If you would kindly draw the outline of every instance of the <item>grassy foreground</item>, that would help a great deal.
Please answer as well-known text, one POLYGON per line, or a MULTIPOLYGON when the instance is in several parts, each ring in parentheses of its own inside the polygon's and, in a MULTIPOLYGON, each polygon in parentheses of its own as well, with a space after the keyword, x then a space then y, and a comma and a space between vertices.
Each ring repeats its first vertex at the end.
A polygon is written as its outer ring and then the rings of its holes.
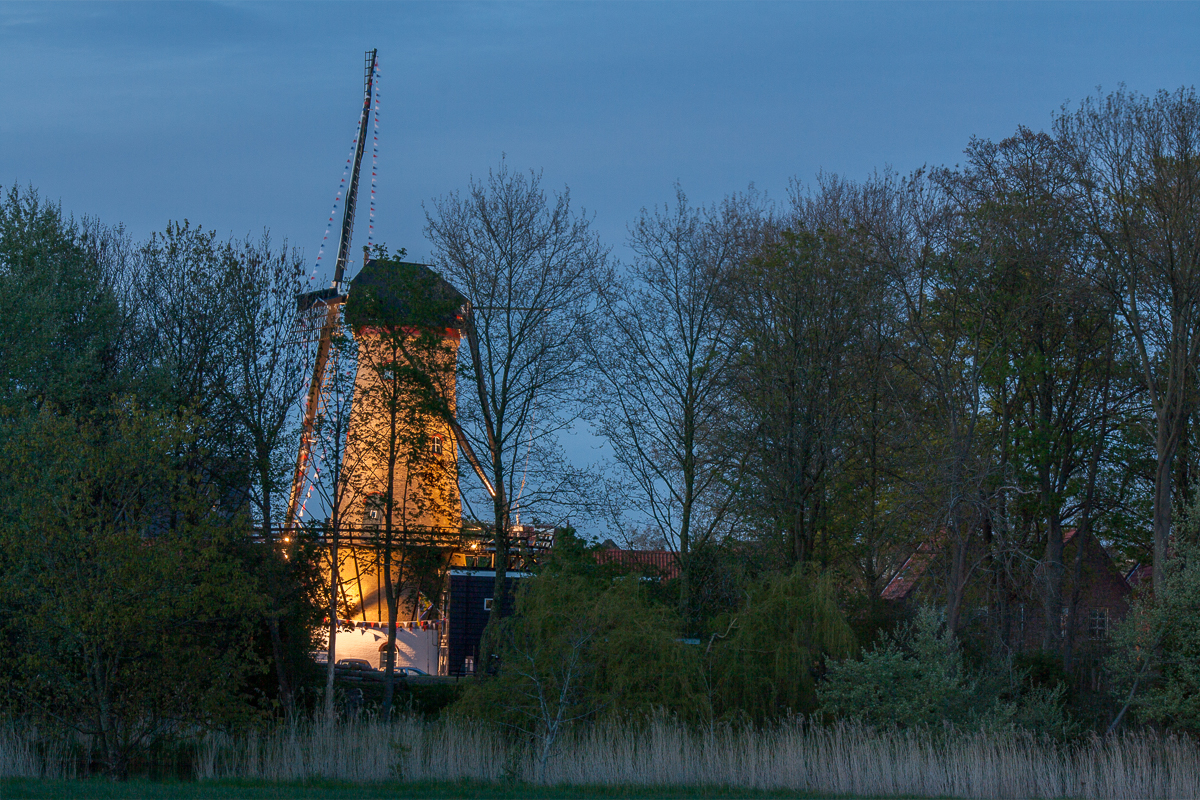
POLYGON ((47 800, 59 798, 89 800, 313 800, 467 800, 505 800, 521 798, 556 800, 571 798, 710 798, 714 800, 731 800, 735 798, 816 798, 820 795, 775 790, 767 791, 726 787, 566 786, 538 786, 526 784, 502 784, 472 781, 452 782, 403 782, 360 784, 331 781, 280 782, 241 780, 223 780, 196 782, 164 782, 134 781, 119 783, 103 780, 50 780, 10 779, 0 781, 0 798, 7 800, 47 800))
POLYGON ((97 768, 95 747, 38 739, 35 729, 0 725, 0 782, 0 800, 12 797, 349 798, 765 797, 1084 798, 1088 800, 1200 799, 1200 743, 1189 738, 1136 734, 1061 743, 1013 732, 879 731, 849 722, 826 727, 797 720, 766 729, 731 725, 695 728, 670 718, 593 724, 571 731, 547 751, 483 725, 462 720, 404 717, 388 722, 362 717, 331 722, 304 719, 236 737, 212 731, 191 743, 185 770, 169 773, 198 778, 198 783, 76 781, 97 768))

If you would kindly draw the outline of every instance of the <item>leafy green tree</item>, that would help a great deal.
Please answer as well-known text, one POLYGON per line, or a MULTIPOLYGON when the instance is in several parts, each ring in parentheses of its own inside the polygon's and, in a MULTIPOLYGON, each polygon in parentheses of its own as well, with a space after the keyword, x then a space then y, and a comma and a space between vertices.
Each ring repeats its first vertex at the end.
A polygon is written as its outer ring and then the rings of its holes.
POLYGON ((515 613, 501 627, 500 667, 494 679, 472 683, 454 709, 454 713, 493 720, 533 741, 542 770, 573 725, 602 717, 641 718, 660 709, 692 719, 708 716, 700 683, 700 666, 697 649, 681 641, 682 621, 669 607, 652 602, 638 574, 622 574, 612 566, 599 566, 594 553, 568 532, 559 534, 550 563, 535 578, 524 581, 517 595, 515 613))
POLYGON ((988 557, 997 581, 997 605, 1003 610, 1007 599, 1022 589, 1011 584, 1011 575, 1030 572, 1022 564, 1039 564, 1029 579, 1045 611, 1043 648, 1066 655, 1069 641, 1062 641, 1061 610, 1074 605, 1063 594, 1065 525, 1091 526, 1093 505, 1081 498, 1094 485, 1105 432, 1112 424, 1113 343, 1116 330, 1113 304, 1102 288, 1085 213, 1061 149, 1049 135, 1022 129, 1002 142, 972 141, 965 170, 939 175, 962 221, 959 246, 982 260, 997 312, 984 319, 986 343, 994 353, 984 377, 990 402, 989 426, 997 467, 986 492, 990 497, 988 557))
POLYGON ((109 775, 124 778, 138 753, 166 737, 186 735, 204 727, 242 722, 254 715, 254 705, 245 692, 245 680, 262 668, 250 650, 251 634, 262 612, 263 596, 235 553, 246 520, 224 517, 211 494, 187 472, 176 455, 194 434, 189 420, 145 410, 129 400, 118 400, 110 411, 63 416, 45 411, 10 426, 0 461, 0 480, 7 489, 0 501, 0 585, 9 709, 52 727, 59 725, 91 738, 109 775))
MULTIPOLYGON (((120 359, 118 344, 124 321, 111 266, 89 242, 88 233, 73 220, 63 218, 61 208, 41 200, 35 190, 10 187, 0 200, 0 410, 9 413, 26 413, 47 406, 60 410, 84 409, 103 404, 114 389, 115 368, 120 359)), ((91 236, 95 240, 108 233, 93 225, 91 236)))
POLYGON ((856 650, 854 635, 836 600, 831 574, 821 574, 811 567, 799 566, 790 573, 773 575, 747 588, 746 603, 738 613, 717 618, 705 646, 709 661, 708 690, 715 714, 727 718, 748 718, 757 722, 778 719, 794 713, 810 713, 816 706, 815 679, 823 671, 826 658, 845 658, 856 650))
POLYGON ((813 559, 819 533, 828 526, 830 477, 840 464, 837 456, 850 396, 848 362, 861 328, 862 292, 869 285, 860 260, 851 256, 852 242, 836 231, 800 227, 783 231, 759 256, 744 265, 737 279, 737 340, 743 342, 738 387, 739 416, 751 421, 739 431, 748 443, 747 471, 753 486, 751 501, 744 503, 788 568, 813 559))

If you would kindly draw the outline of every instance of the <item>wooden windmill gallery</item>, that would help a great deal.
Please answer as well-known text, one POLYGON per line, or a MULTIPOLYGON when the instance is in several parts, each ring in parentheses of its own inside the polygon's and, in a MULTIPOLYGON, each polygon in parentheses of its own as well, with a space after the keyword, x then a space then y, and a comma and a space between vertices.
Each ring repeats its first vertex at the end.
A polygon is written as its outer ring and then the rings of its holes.
MULTIPOLYGON (((403 261, 371 246, 374 221, 379 108, 377 50, 365 57, 363 104, 356 138, 329 222, 332 230, 339 202, 341 223, 331 286, 298 296, 300 332, 314 348, 312 373, 303 402, 302 430, 282 537, 283 542, 306 536, 321 548, 336 603, 331 605, 326 650, 317 656, 375 668, 460 676, 474 672, 481 634, 490 613, 495 578, 492 531, 463 518, 459 482, 459 450, 486 492, 493 491, 457 422, 456 376, 460 341, 472 333, 469 301, 429 265, 403 261), (359 272, 346 281, 360 175, 367 136, 373 122, 370 229, 359 272)), ((553 530, 514 525, 508 574, 518 581, 538 555, 553 546, 553 530)))

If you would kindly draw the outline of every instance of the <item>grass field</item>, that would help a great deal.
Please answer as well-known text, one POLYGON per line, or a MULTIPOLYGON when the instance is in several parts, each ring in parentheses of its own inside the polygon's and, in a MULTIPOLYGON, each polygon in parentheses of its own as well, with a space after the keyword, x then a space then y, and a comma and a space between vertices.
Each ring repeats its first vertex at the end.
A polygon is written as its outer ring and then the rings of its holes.
POLYGON ((1200 747, 1190 738, 1139 733, 1063 744, 1013 732, 879 731, 850 723, 825 727, 796 721, 764 730, 741 726, 689 727, 667 717, 634 724, 602 723, 581 727, 562 739, 549 752, 485 726, 454 719, 429 721, 407 716, 388 723, 365 717, 334 722, 300 721, 239 736, 208 732, 190 744, 183 770, 155 772, 135 769, 133 775, 179 775, 199 782, 71 782, 101 767, 49 740, 38 740, 32 729, 0 726, 0 781, 0 800, 19 797, 340 798, 776 797, 1085 798, 1099 800, 1200 799, 1200 747))
POLYGON ((506 800, 520 798, 539 800, 564 800, 568 798, 709 798, 713 800, 740 798, 816 798, 820 795, 781 791, 761 791, 714 787, 535 786, 527 784, 503 784, 472 782, 438 782, 353 784, 341 782, 276 782, 235 780, 165 783, 142 781, 115 783, 105 780, 72 781, 70 780, 0 780, 0 797, 4 800, 144 800, 376 800, 506 800))

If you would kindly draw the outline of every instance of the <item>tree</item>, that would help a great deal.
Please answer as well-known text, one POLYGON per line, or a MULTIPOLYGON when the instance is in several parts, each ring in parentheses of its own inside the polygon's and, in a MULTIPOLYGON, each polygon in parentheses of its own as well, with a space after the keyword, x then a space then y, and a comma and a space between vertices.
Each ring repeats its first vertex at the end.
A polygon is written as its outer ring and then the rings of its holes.
POLYGON ((294 422, 296 387, 302 383, 308 362, 306 349, 296 333, 296 301, 304 274, 303 260, 285 245, 274 251, 267 233, 258 242, 246 241, 227 244, 224 256, 233 263, 225 326, 231 339, 229 368, 219 387, 222 393, 222 415, 229 418, 236 432, 229 455, 248 461, 250 498, 256 517, 268 541, 273 541, 286 497, 295 435, 294 422))
POLYGON ((728 482, 739 461, 737 450, 724 446, 732 369, 739 350, 731 344, 734 334, 732 312, 721 303, 730 275, 759 237, 764 217, 756 197, 731 197, 717 208, 692 209, 682 191, 677 189, 675 208, 644 212, 631 229, 629 244, 636 256, 625 279, 596 274, 601 320, 586 342, 598 381, 594 419, 598 431, 607 439, 629 483, 620 490, 620 509, 635 508, 648 516, 656 534, 673 548, 680 567, 680 608, 689 615, 693 551, 705 547, 729 529, 732 494, 728 482))
MULTIPOLYGON (((284 590, 282 574, 300 551, 278 537, 276 527, 287 496, 294 440, 296 387, 301 385, 307 361, 305 349, 295 333, 295 305, 304 273, 303 261, 285 245, 275 252, 266 232, 259 241, 230 242, 221 248, 219 257, 226 265, 228 296, 224 298, 222 328, 228 338, 225 366, 215 388, 221 393, 213 413, 216 420, 227 420, 222 443, 226 455, 238 473, 246 476, 244 484, 264 541, 275 557, 262 560, 265 582, 270 597, 280 598, 284 590)), ((279 615, 285 603, 274 602, 267 615, 281 703, 290 710, 293 702, 292 677, 288 673, 279 615)))
POLYGON ((998 351, 986 374, 1001 477, 992 495, 998 498, 992 513, 993 552, 1000 556, 1001 576, 1013 572, 1012 559, 1025 557, 1022 539, 1040 540, 1039 590, 1045 611, 1045 650, 1065 653, 1061 612, 1070 605, 1064 597, 1064 526, 1078 515, 1094 447, 1103 445, 1110 404, 1105 402, 1112 376, 1112 339, 1116 332, 1112 303, 1097 283, 1093 244, 1068 164, 1051 136, 1022 129, 999 143, 976 141, 968 148, 969 164, 963 172, 945 176, 949 193, 964 219, 963 242, 984 260, 999 311, 991 317, 991 342, 998 351))
POLYGON ((989 524, 988 488, 997 471, 987 434, 988 406, 986 375, 997 354, 995 320, 1004 313, 989 285, 987 267, 970 247, 961 247, 963 220, 947 198, 945 172, 931 178, 920 171, 911 176, 898 191, 896 219, 874 249, 894 294, 900 338, 893 357, 915 386, 914 401, 905 419, 905 435, 918 444, 919 455, 904 476, 911 495, 922 500, 915 510, 945 556, 942 572, 947 624, 956 631, 968 581, 985 556, 976 545, 989 524))
POLYGON ((61 208, 41 201, 35 190, 10 187, 0 201, 0 406, 6 413, 27 413, 47 406, 59 410, 89 409, 105 404, 111 392, 118 389, 127 310, 121 306, 116 270, 99 247, 121 236, 98 225, 81 226, 62 216, 61 208))
POLYGON ((695 648, 681 641, 682 621, 671 609, 652 602, 640 574, 622 574, 613 566, 600 566, 594 551, 565 529, 557 535, 555 549, 534 578, 524 581, 517 595, 515 614, 503 621, 502 659, 495 680, 472 683, 454 708, 457 713, 495 721, 523 735, 534 744, 541 778, 563 739, 583 720, 643 718, 650 713, 665 711, 693 720, 711 718, 700 687, 700 662, 695 648))
POLYGON ((716 620, 706 648, 710 656, 715 711, 729 719, 744 715, 759 723, 814 710, 816 706, 815 677, 820 674, 827 658, 840 659, 852 655, 856 648, 855 637, 837 603, 831 573, 822 574, 810 565, 799 565, 789 573, 776 573, 746 588, 744 605, 737 613, 716 620))
MULTIPOLYGON (((365 451, 349 452, 347 448, 353 412, 354 390, 357 373, 357 346, 345 321, 343 307, 339 312, 338 323, 331 335, 331 344, 317 411, 314 418, 310 461, 315 469, 312 485, 318 500, 328 511, 328 517, 323 523, 315 525, 317 536, 324 541, 328 577, 326 603, 327 624, 325 709, 326 719, 334 718, 334 686, 339 610, 344 608, 350 613, 341 581, 341 568, 347 556, 342 549, 343 538, 354 528, 350 511, 359 501, 359 482, 357 478, 365 451)), ((325 308, 320 306, 316 324, 318 333, 325 320, 325 308)))
POLYGON ((554 436, 577 419, 582 405, 574 401, 585 374, 584 341, 596 315, 592 293, 594 277, 605 269, 607 254, 584 216, 572 210, 567 189, 548 202, 539 173, 513 173, 504 162, 483 181, 472 181, 465 196, 455 193, 437 199, 426 213, 426 233, 441 271, 470 304, 464 324, 470 361, 463 374, 469 390, 452 421, 457 439, 479 455, 479 466, 488 485, 496 564, 494 599, 483 649, 487 651, 506 601, 510 549, 508 535, 514 513, 545 513, 571 484, 554 436))
POLYGON ((1200 355, 1200 228, 1195 224, 1200 212, 1200 99, 1191 88, 1169 93, 1161 91, 1151 99, 1122 89, 1105 97, 1087 98, 1074 113, 1064 113, 1055 120, 1055 131, 1069 157, 1104 264, 1104 282, 1124 324, 1154 416, 1155 473, 1153 507, 1153 539, 1154 585, 1156 592, 1167 591, 1166 571, 1173 502, 1187 500, 1173 496, 1175 458, 1196 405, 1196 365, 1200 355))
POLYGON ((839 451, 848 415, 852 383, 851 354, 861 340, 862 322, 869 317, 867 295, 873 289, 866 262, 853 252, 857 246, 853 233, 799 215, 738 271, 730 303, 736 303, 736 335, 740 350, 736 417, 747 420, 738 432, 748 453, 747 470, 754 491, 746 508, 788 569, 814 558, 819 532, 827 529, 832 499, 829 494, 832 474, 841 465, 839 451))
POLYGON ((134 756, 164 737, 189 735, 197 727, 246 721, 255 713, 244 690, 244 682, 258 667, 249 643, 264 601, 235 553, 246 520, 225 518, 201 483, 186 480, 187 463, 177 457, 195 431, 188 419, 143 409, 125 397, 107 411, 62 416, 46 410, 12 425, 0 462, 5 492, 0 502, 0 592, 7 664, 16 707, 51 726, 61 726, 92 738, 110 775, 123 779, 134 756))
POLYGON ((1109 661, 1123 705, 1110 726, 1110 731, 1119 726, 1127 710, 1132 708, 1142 720, 1193 733, 1200 731, 1200 630, 1195 611, 1200 598, 1200 552, 1195 541, 1195 522, 1188 520, 1183 524, 1191 528, 1185 541, 1177 544, 1175 555, 1164 567, 1166 592, 1156 590, 1153 596, 1143 593, 1136 598, 1127 618, 1113 628, 1113 652, 1109 661))

